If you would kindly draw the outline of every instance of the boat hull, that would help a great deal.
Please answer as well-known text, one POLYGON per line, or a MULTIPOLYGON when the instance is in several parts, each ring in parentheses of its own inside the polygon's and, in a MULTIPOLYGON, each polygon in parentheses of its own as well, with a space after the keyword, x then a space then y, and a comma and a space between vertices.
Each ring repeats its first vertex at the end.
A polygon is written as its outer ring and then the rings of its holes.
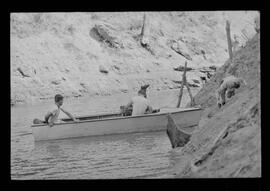
POLYGON ((197 125, 200 119, 202 110, 198 108, 181 109, 177 108, 178 109, 164 110, 158 113, 138 116, 134 116, 122 117, 122 116, 103 119, 88 120, 82 121, 76 123, 70 122, 55 124, 52 128, 47 125, 32 125, 32 130, 34 137, 35 141, 47 140, 60 139, 82 137, 89 136, 106 135, 128 133, 132 133, 145 132, 166 130, 167 120, 167 115, 170 113, 173 118, 178 126, 183 128, 195 126, 197 125))

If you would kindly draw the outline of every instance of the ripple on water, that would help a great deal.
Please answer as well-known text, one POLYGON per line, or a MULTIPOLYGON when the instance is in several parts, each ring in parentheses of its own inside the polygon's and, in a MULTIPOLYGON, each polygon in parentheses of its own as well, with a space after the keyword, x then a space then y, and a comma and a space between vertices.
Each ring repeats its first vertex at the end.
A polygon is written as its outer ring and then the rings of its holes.
MULTIPOLYGON (((88 137, 73 139, 47 141, 43 142, 34 142, 30 126, 33 118, 43 118, 43 114, 52 106, 51 101, 45 104, 17 107, 11 109, 12 120, 11 127, 11 175, 12 179, 80 179, 135 178, 152 178, 169 176, 167 172, 169 171, 175 157, 171 153, 171 146, 168 138, 165 132, 156 132, 114 135, 106 136, 88 137)), ((65 109, 78 115, 85 115, 99 111, 115 110, 127 102, 129 97, 126 94, 119 97, 119 95, 105 98, 92 98, 72 100, 65 100, 65 109)), ((151 101, 155 107, 163 106, 177 98, 179 92, 176 90, 169 92, 167 91, 149 94, 152 99, 151 101)))

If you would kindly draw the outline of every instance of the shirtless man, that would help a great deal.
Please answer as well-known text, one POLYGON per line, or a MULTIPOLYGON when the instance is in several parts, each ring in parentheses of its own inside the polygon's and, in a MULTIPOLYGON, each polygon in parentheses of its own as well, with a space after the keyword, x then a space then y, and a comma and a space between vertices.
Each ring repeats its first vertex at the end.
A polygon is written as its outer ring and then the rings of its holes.
POLYGON ((45 115, 45 123, 48 123, 50 127, 52 127, 54 123, 58 120, 58 117, 60 113, 60 111, 62 111, 69 117, 74 121, 77 122, 78 120, 73 117, 70 113, 66 111, 62 108, 61 107, 63 104, 63 96, 59 94, 55 95, 55 104, 57 107, 58 108, 54 110, 49 112, 45 115))
POLYGON ((149 105, 149 101, 147 99, 146 90, 149 85, 145 85, 147 86, 142 86, 142 88, 138 91, 138 95, 133 97, 132 97, 131 101, 124 107, 128 108, 132 106, 132 116, 141 115, 148 113, 152 113, 153 112, 153 108, 149 105))

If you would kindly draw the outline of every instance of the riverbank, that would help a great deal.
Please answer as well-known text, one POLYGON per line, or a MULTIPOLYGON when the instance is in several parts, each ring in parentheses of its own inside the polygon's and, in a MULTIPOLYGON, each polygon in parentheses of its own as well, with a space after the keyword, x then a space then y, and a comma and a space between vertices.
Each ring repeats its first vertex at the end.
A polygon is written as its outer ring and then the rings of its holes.
POLYGON ((173 173, 177 178, 220 178, 243 177, 261 177, 261 107, 260 92, 261 88, 260 65, 260 34, 258 33, 248 42, 246 46, 234 54, 234 63, 227 62, 222 66, 205 86, 199 91, 195 97, 196 105, 202 107, 204 110, 198 129, 194 132, 189 143, 183 147, 174 150, 175 154, 179 160, 174 164, 173 173), (236 93, 224 106, 219 109, 216 103, 215 92, 221 79, 227 75, 234 75, 245 79, 248 85, 239 87, 236 93))
POLYGON ((52 99, 57 92, 69 97, 76 97, 112 95, 117 93, 136 92, 144 84, 149 83, 152 90, 173 89, 179 88, 182 72, 173 69, 184 65, 188 54, 188 67, 195 69, 187 73, 187 80, 191 84, 203 87, 199 76, 206 75, 200 72, 200 68, 213 66, 220 67, 228 57, 227 48, 227 42, 225 30, 225 23, 227 19, 231 21, 231 36, 239 42, 238 47, 244 46, 247 40, 255 34, 254 19, 259 13, 255 11, 234 11, 228 12, 222 11, 204 12, 146 12, 146 35, 150 48, 147 49, 140 44, 140 37, 144 12, 119 12, 105 13, 99 12, 91 13, 11 13, 11 35, 10 39, 11 51, 11 105, 36 102, 46 99, 52 99))

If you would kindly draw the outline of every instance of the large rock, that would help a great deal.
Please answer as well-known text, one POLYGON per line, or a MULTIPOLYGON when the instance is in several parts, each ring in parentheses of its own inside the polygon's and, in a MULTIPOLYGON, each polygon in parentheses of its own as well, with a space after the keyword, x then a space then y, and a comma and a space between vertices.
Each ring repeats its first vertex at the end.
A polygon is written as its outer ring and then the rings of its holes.
POLYGON ((192 59, 190 55, 189 51, 185 44, 186 43, 184 43, 180 41, 176 41, 178 42, 173 42, 171 46, 171 50, 172 49, 176 52, 184 57, 189 60, 192 61, 192 59))
POLYGON ((105 43, 110 47, 114 48, 118 48, 120 44, 117 40, 116 37, 112 36, 109 31, 105 26, 101 25, 95 25, 90 31, 90 36, 96 40, 100 42, 104 42, 105 43))

